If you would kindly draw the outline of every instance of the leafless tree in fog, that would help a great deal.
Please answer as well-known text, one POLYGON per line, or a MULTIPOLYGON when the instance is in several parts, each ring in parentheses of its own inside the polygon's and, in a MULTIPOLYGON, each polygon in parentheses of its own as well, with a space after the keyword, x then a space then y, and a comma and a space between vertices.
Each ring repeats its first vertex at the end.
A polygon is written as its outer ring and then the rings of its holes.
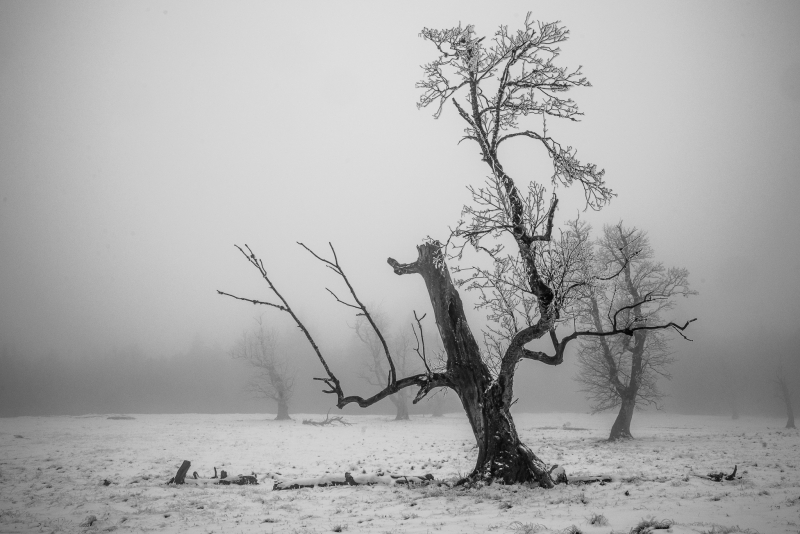
POLYGON ((445 395, 447 390, 445 388, 441 388, 441 389, 428 397, 428 401, 431 406, 431 415, 434 417, 443 417, 445 407, 446 399, 445 395))
MULTIPOLYGON (((613 329, 623 325, 634 327, 661 323, 663 313, 673 308, 676 296, 688 296, 696 292, 689 290, 688 273, 685 269, 669 268, 654 260, 654 253, 646 233, 638 228, 626 228, 620 223, 615 226, 606 226, 602 236, 595 245, 597 251, 594 256, 598 273, 608 273, 612 276, 597 276, 604 281, 587 286, 583 300, 585 311, 580 318, 586 327, 600 331, 613 329)), ((606 337, 588 337, 581 339, 577 356, 580 364, 577 379, 590 400, 594 412, 620 407, 609 437, 610 441, 632 438, 630 427, 635 407, 642 404, 658 405, 663 395, 657 386, 658 378, 670 378, 667 369, 673 361, 665 331, 640 329, 632 332, 606 337)))
POLYGON ((719 400, 724 403, 732 419, 737 421, 740 417, 739 400, 741 384, 741 376, 742 370, 728 359, 723 359, 716 364, 715 368, 721 379, 719 386, 724 389, 717 395, 719 400))
MULTIPOLYGON (((359 316, 354 327, 355 334, 368 351, 365 363, 361 377, 372 386, 381 387, 388 381, 388 364, 382 353, 382 344, 375 331, 363 316, 359 316)), ((388 341, 392 347, 398 374, 405 376, 412 372, 411 343, 408 336, 401 331, 397 331, 388 341)), ((410 420, 408 406, 409 398, 409 391, 404 389, 388 397, 397 410, 395 420, 410 420)), ((378 311, 372 313, 376 325, 385 332, 388 321, 384 313, 378 311)))
MULTIPOLYGON (((599 328, 575 329, 560 338, 556 327, 572 325, 579 293, 594 282, 590 263, 582 256, 581 237, 568 228, 554 236, 554 221, 558 200, 555 189, 577 184, 583 191, 587 208, 600 209, 614 196, 596 166, 579 162, 574 148, 563 145, 550 136, 543 119, 533 130, 519 122, 534 117, 575 120, 581 115, 575 102, 562 96, 573 88, 590 86, 580 71, 557 66, 558 46, 568 38, 568 30, 558 23, 539 23, 527 17, 521 30, 512 33, 503 25, 491 39, 476 36, 472 26, 459 26, 443 30, 423 29, 420 35, 437 49, 437 59, 423 66, 424 78, 418 85, 423 91, 418 107, 434 106, 438 118, 450 99, 466 130, 462 140, 477 146, 490 174, 483 186, 469 189, 472 199, 445 245, 430 238, 417 247, 418 257, 409 264, 387 259, 397 275, 420 275, 426 286, 446 359, 443 370, 432 367, 423 343, 419 353, 424 372, 402 378, 380 328, 356 292, 331 245, 328 256, 307 250, 340 278, 350 296, 341 298, 330 290, 336 300, 364 317, 379 339, 388 370, 385 388, 370 396, 346 395, 312 335, 269 276, 262 260, 247 246, 238 249, 259 272, 278 301, 270 302, 221 293, 254 304, 264 304, 289 314, 308 339, 328 376, 320 378, 340 408, 352 403, 367 407, 410 386, 418 387, 415 404, 435 388, 448 387, 459 396, 478 444, 476 467, 461 482, 496 481, 503 483, 534 482, 545 488, 555 485, 547 465, 519 438, 510 412, 516 368, 523 359, 551 365, 561 365, 569 342, 583 336, 595 337, 634 336, 639 330, 685 329, 690 322, 614 321, 599 328), (536 181, 520 187, 504 168, 499 146, 511 148, 531 143, 552 161, 552 196, 547 200, 546 187, 536 181), (472 267, 460 268, 462 286, 479 293, 479 307, 489 313, 483 349, 469 327, 459 292, 451 278, 447 260, 464 261, 465 252, 476 256, 472 267), (552 344, 552 353, 529 349, 526 345, 543 337, 552 344)), ((653 298, 644 294, 640 301, 630 302, 629 309, 639 309, 653 298)))
POLYGON ((775 394, 784 404, 786 410, 787 420, 785 428, 796 429, 791 393, 786 370, 781 363, 775 370, 775 374, 772 380, 775 390, 775 394))
POLYGON ((256 327, 244 333, 231 350, 230 354, 232 358, 243 361, 252 368, 253 373, 245 389, 255 397, 275 401, 278 409, 276 420, 290 420, 289 403, 293 395, 295 376, 289 364, 288 358, 280 354, 275 333, 266 329, 259 318, 256 327))

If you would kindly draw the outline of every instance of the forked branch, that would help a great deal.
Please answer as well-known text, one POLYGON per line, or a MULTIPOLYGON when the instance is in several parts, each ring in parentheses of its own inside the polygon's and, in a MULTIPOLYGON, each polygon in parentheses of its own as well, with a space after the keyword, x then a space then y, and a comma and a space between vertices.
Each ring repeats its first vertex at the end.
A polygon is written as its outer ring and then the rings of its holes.
POLYGON ((228 296, 239 300, 243 300, 257 304, 263 304, 273 307, 289 314, 303 333, 319 359, 329 377, 326 382, 331 389, 330 393, 336 393, 340 399, 343 395, 342 390, 338 380, 330 369, 319 348, 310 333, 291 308, 288 303, 278 291, 270 279, 261 259, 256 256, 247 244, 245 244, 246 252, 240 246, 236 245, 235 246, 247 260, 252 265, 258 270, 261 276, 267 283, 270 289, 278 298, 282 303, 282 305, 275 304, 247 298, 239 297, 223 291, 217 290, 218 294, 228 296))
POLYGON ((637 331, 672 329, 680 334, 684 339, 692 341, 682 333, 691 323, 698 319, 694 318, 682 325, 672 322, 656 325, 650 325, 632 326, 624 328, 614 328, 604 331, 577 330, 566 336, 559 341, 552 330, 551 336, 555 350, 555 355, 549 355, 541 351, 534 351, 524 348, 521 354, 521 358, 539 361, 549 365, 558 365, 563 363, 564 354, 567 346, 571 341, 579 337, 607 337, 623 334, 631 337, 637 331))
POLYGON ((416 311, 414 311, 415 322, 417 323, 416 328, 412 322, 412 331, 414 334, 417 344, 415 351, 422 361, 425 367, 427 374, 433 374, 428 364, 423 332, 421 322, 426 316, 428 314, 423 314, 422 317, 418 317, 416 311), (417 328, 419 331, 419 336, 417 333, 417 328))
POLYGON ((302 243, 297 243, 302 247, 336 273, 343 279, 349 290, 356 304, 352 304, 345 302, 338 298, 334 292, 327 288, 325 289, 340 303, 346 306, 360 310, 359 315, 363 315, 367 320, 375 332, 380 341, 389 365, 388 385, 390 386, 396 382, 396 369, 386 341, 378 326, 364 304, 359 299, 354 289, 340 265, 334 248, 330 242, 329 244, 333 257, 333 261, 323 258, 302 243))
POLYGON ((385 388, 371 397, 365 398, 358 396, 346 396, 338 379, 328 365, 319 347, 304 324, 292 309, 288 302, 277 289, 270 278, 261 259, 256 256, 247 244, 243 248, 235 245, 249 263, 257 269, 281 304, 273 303, 239 296, 218 290, 218 294, 253 303, 269 306, 289 314, 305 336, 327 373, 327 377, 313 379, 324 382, 328 388, 322 392, 337 395, 337 407, 342 408, 348 404, 355 403, 362 407, 367 407, 407 387, 416 386, 420 388, 413 402, 418 402, 431 390, 437 387, 447 386, 449 382, 445 374, 428 372, 424 374, 419 374, 397 380, 394 365, 384 338, 365 306, 359 299, 341 267, 332 244, 333 262, 321 257, 300 242, 299 244, 329 268, 341 276, 345 282, 356 304, 347 303, 334 296, 341 303, 360 310, 360 314, 365 316, 379 337, 390 365, 389 382, 385 388))

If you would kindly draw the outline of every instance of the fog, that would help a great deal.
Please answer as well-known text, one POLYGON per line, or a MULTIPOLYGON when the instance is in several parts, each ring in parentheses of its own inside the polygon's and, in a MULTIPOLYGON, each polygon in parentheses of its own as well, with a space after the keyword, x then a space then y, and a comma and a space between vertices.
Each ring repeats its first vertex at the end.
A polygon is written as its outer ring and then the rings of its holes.
MULTIPOLYGON (((422 64, 434 58, 434 49, 417 35, 422 28, 474 24, 478 33, 491 35, 500 23, 516 29, 529 9, 541 21, 561 20, 572 32, 560 58, 562 66, 581 66, 594 87, 573 91, 584 116, 579 123, 547 125, 588 160, 606 169, 606 180, 618 195, 602 212, 584 211, 580 191, 562 192, 557 225, 578 214, 596 229, 621 220, 647 230, 658 260, 688 269, 698 295, 681 302, 669 318, 699 318, 672 346, 676 356, 665 410, 728 414, 734 401, 742 414, 782 413, 768 382, 780 360, 799 391, 800 227, 796 206, 800 198, 800 6, 795 2, 558 3, 554 2, 324 3, 85 2, 77 3, 5 1, 0 10, 0 416, 127 412, 274 412, 275 407, 241 392, 249 371, 227 353, 258 315, 278 331, 297 370, 297 390, 291 411, 325 413, 334 402, 311 377, 322 375, 320 363, 284 314, 217 295, 217 289, 268 301, 269 288, 233 245, 249 244, 263 259, 275 284, 301 316, 337 373, 354 393, 367 394, 371 388, 356 378, 364 349, 354 341, 352 311, 336 303, 325 288, 342 291, 341 281, 297 245, 297 240, 322 253, 331 242, 361 298, 385 309, 394 329, 409 328, 415 310, 423 314, 431 308, 421 278, 394 275, 385 258, 411 262, 426 235, 445 240, 469 197, 465 186, 482 182, 485 172, 474 147, 458 143, 464 127, 449 106, 438 121, 415 107, 422 64)), ((573 359, 556 368, 523 361, 516 381, 517 411, 589 410, 574 378, 573 359)), ((516 145, 511 175, 547 182, 546 156, 516 145)), ((472 330, 479 331, 482 316, 473 312, 472 330)), ((385 400, 374 410, 392 412, 385 400)), ((447 406, 459 409, 452 394, 447 406)))

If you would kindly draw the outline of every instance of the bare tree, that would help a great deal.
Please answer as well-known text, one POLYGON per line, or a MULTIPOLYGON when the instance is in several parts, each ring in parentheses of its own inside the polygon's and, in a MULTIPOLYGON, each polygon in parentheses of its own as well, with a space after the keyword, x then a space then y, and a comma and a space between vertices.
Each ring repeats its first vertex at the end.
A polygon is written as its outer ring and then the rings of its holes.
POLYGON ((490 43, 475 35, 472 25, 441 30, 423 29, 420 35, 438 50, 438 58, 423 67, 425 78, 417 85, 424 90, 418 107, 435 106, 437 118, 449 99, 466 126, 464 139, 476 144, 491 174, 484 187, 470 188, 472 199, 445 245, 430 238, 417 247, 418 258, 409 264, 387 259, 397 275, 419 274, 425 283, 446 359, 443 370, 431 366, 423 342, 419 352, 424 372, 401 378, 384 336, 347 277, 332 246, 327 258, 300 244, 340 278, 350 295, 344 300, 329 290, 337 301, 363 315, 377 335, 388 364, 386 387, 369 397, 346 395, 308 329, 270 278, 262 260, 247 246, 238 250, 257 269, 278 301, 271 302, 219 293, 252 303, 267 305, 289 314, 306 336, 325 370, 326 393, 336 395, 339 408, 354 403, 364 408, 410 386, 418 387, 415 404, 435 388, 448 387, 458 395, 472 428, 478 448, 476 467, 462 482, 485 481, 513 483, 534 481, 545 488, 555 485, 547 465, 519 439, 511 414, 515 370, 522 359, 553 365, 561 364, 569 342, 581 336, 606 337, 646 330, 673 328, 681 331, 689 325, 615 322, 603 329, 575 329, 561 338, 556 333, 557 326, 571 324, 579 290, 594 282, 578 236, 568 229, 553 237, 554 218, 558 200, 554 192, 547 206, 545 186, 534 182, 521 190, 500 162, 499 145, 533 141, 553 162, 552 188, 580 185, 588 207, 599 209, 614 196, 595 165, 580 163, 573 148, 563 146, 549 135, 542 120, 541 130, 523 128, 519 122, 534 116, 576 120, 580 114, 573 100, 559 96, 573 88, 590 85, 578 70, 571 71, 555 65, 559 44, 567 39, 568 31, 558 23, 539 23, 527 18, 522 29, 513 34, 501 26, 490 43), (479 293, 479 307, 487 311, 489 321, 482 349, 468 325, 461 298, 450 276, 447 260, 461 261, 467 245, 483 256, 491 266, 464 268, 462 284, 479 293), (552 354, 527 348, 528 343, 544 337, 552 344, 552 354), (455 99, 458 92, 464 92, 464 106, 455 99))
POLYGON ((782 364, 779 364, 775 371, 772 381, 774 386, 776 395, 784 404, 787 416, 787 422, 785 428, 790 429, 796 428, 793 408, 790 388, 787 379, 787 374, 785 369, 782 364))
MULTIPOLYGON (((381 387, 388 381, 388 364, 383 355, 381 341, 366 319, 362 315, 357 319, 354 329, 356 335, 361 342, 368 350, 366 361, 361 377, 372 386, 381 387)), ((408 336, 399 330, 388 342, 392 348, 396 363, 396 370, 402 377, 412 372, 411 357, 411 344, 408 336)), ((397 410, 395 420, 410 420, 408 407, 409 397, 409 391, 404 389, 388 397, 397 410)), ((384 313, 372 311, 372 316, 377 326, 382 330, 386 330, 388 321, 384 313)))
POLYGON ((444 417, 444 412, 446 400, 446 388, 440 388, 440 390, 435 392, 428 397, 428 401, 431 406, 431 415, 434 417, 444 417))
POLYGON ((257 327, 245 332, 230 351, 231 357, 244 362, 252 368, 253 372, 246 386, 247 391, 256 397, 275 401, 278 409, 276 420, 290 420, 289 403, 293 395, 295 376, 294 370, 290 366, 288 359, 280 355, 275 333, 271 331, 267 331, 259 318, 257 322, 257 327))
MULTIPOLYGON (((654 253, 646 233, 636 228, 626 228, 620 223, 615 226, 605 226, 603 235, 596 244, 598 252, 594 255, 598 272, 611 274, 597 277, 605 282, 588 285, 584 297, 585 313, 581 316, 584 324, 599 331, 611 329, 620 322, 634 327, 660 323, 662 313, 673 308, 675 297, 696 294, 689 289, 688 273, 685 269, 667 268, 660 262, 653 261, 654 253)), ((671 378, 667 370, 674 360, 669 350, 668 340, 664 332, 641 329, 631 333, 605 337, 588 337, 581 340, 578 352, 579 373, 576 378, 591 401, 594 412, 620 407, 609 437, 610 441, 632 438, 630 427, 636 405, 648 404, 658 406, 663 394, 657 387, 658 378, 671 378)))

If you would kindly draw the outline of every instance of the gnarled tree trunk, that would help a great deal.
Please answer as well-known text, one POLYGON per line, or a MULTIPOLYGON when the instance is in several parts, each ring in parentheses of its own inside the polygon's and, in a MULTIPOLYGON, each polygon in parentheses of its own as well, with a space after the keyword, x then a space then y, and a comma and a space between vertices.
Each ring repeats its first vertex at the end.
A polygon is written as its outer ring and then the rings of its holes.
POLYGON ((437 325, 447 356, 446 375, 449 387, 458 395, 465 410, 477 443, 478 455, 475 468, 463 481, 496 481, 508 484, 528 482, 535 482, 544 487, 550 487, 554 485, 544 463, 519 439, 510 411, 512 395, 513 377, 501 375, 494 379, 481 357, 481 353, 467 322, 459 294, 453 285, 438 243, 427 243, 418 247, 419 257, 416 263, 403 265, 390 261, 397 274, 419 273, 424 279, 433 309, 437 325))
POLYGON ((545 463, 536 456, 519 438, 509 408, 509 403, 504 400, 503 389, 503 381, 502 377, 487 388, 482 388, 474 381, 463 384, 456 391, 468 416, 478 447, 478 455, 475 467, 466 481, 492 480, 508 484, 536 481, 543 487, 552 487, 553 483, 547 471, 545 463))

